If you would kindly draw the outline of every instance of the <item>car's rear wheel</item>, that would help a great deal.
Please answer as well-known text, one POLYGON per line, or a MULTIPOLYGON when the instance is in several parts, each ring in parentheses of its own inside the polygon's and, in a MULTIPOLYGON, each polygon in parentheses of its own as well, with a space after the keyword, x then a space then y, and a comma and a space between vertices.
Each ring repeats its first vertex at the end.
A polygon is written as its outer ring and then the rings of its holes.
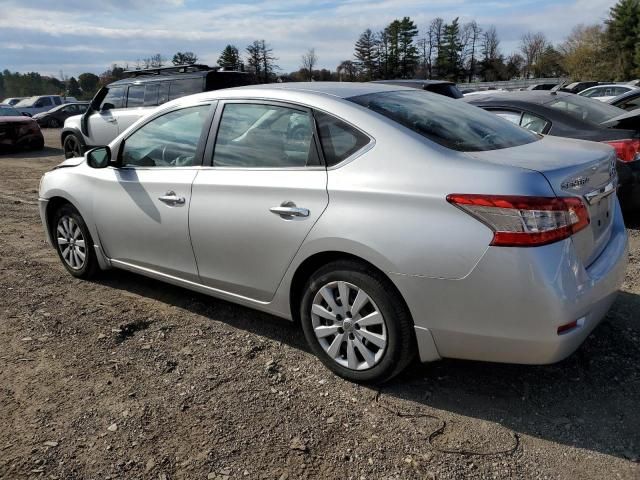
POLYGON ((52 236, 55 248, 63 264, 69 273, 76 277, 86 279, 92 277, 99 270, 99 266, 91 237, 85 222, 76 209, 68 204, 60 207, 52 217, 52 236))
POLYGON ((51 128, 58 128, 61 126, 61 122, 57 119, 55 118, 51 118, 48 122, 48 126, 51 128))
POLYGON ((66 159, 76 157, 81 157, 83 154, 83 150, 81 142, 79 138, 74 134, 70 134, 65 137, 63 144, 64 155, 66 159))
POLYGON ((305 336, 312 350, 328 368, 338 375, 351 381, 366 383, 382 383, 401 372, 412 360, 416 351, 412 320, 406 306, 393 286, 384 276, 360 263, 352 261, 337 261, 326 265, 315 272, 307 282, 301 303, 301 319, 305 336))

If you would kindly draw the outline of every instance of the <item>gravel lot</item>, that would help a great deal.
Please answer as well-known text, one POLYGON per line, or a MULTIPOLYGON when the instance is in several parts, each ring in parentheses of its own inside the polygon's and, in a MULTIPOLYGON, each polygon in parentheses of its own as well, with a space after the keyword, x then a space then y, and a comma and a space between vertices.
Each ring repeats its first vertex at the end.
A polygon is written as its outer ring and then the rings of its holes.
POLYGON ((535 478, 590 479, 640 479, 640 220, 630 218, 631 263, 621 295, 607 318, 572 357, 556 365, 536 367, 453 361, 414 366, 380 391, 351 384, 329 374, 308 351, 298 326, 251 310, 124 272, 108 271, 96 282, 78 281, 66 273, 53 250, 45 244, 36 203, 39 176, 61 160, 58 130, 46 130, 47 148, 41 152, 0 155, 0 461, 0 479, 170 479, 427 478, 535 478))

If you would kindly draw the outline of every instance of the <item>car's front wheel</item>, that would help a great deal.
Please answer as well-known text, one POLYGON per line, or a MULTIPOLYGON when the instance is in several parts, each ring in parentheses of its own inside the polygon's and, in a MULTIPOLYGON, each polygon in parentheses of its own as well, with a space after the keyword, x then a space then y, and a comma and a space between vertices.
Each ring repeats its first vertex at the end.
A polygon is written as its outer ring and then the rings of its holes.
POLYGON ((51 224, 53 242, 61 261, 69 273, 76 277, 85 279, 90 278, 98 272, 99 266, 91 237, 85 222, 79 213, 73 206, 67 204, 62 206, 54 213, 51 224))
POLYGON ((365 383, 382 383, 401 372, 412 360, 416 351, 412 320, 405 304, 388 279, 364 265, 354 261, 336 261, 328 264, 316 271, 307 282, 301 303, 301 319, 305 336, 312 350, 328 368, 338 375, 350 381, 365 383))
POLYGON ((76 157, 80 157, 83 155, 83 151, 82 144, 78 137, 74 134, 69 134, 64 138, 63 145, 64 155, 66 159, 76 157))

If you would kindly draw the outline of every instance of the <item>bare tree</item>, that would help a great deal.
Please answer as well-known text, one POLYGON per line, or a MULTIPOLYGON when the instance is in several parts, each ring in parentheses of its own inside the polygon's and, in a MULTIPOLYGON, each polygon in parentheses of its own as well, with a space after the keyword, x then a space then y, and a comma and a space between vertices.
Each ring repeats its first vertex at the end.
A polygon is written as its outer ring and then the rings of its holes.
POLYGON ((433 20, 430 24, 427 37, 428 46, 427 50, 428 62, 428 78, 432 78, 433 72, 433 57, 437 58, 441 49, 444 30, 444 22, 442 18, 438 17, 433 20))
POLYGON ((151 56, 143 59, 142 61, 144 68, 158 68, 163 66, 166 62, 166 58, 159 53, 151 56))
POLYGON ((524 70, 524 77, 528 78, 535 64, 539 59, 549 44, 544 34, 541 32, 536 33, 528 32, 521 38, 520 49, 524 56, 525 61, 524 70))
POLYGON ((500 52, 499 48, 500 42, 497 33, 496 28, 492 25, 484 32, 482 42, 482 51, 483 61, 487 62, 496 59, 500 56, 500 52))
POLYGON ((337 71, 340 81, 355 81, 358 73, 358 69, 356 64, 350 60, 345 60, 340 63, 337 68, 337 71))
POLYGON ((313 69, 317 63, 317 57, 314 48, 310 48, 306 53, 302 55, 302 62, 301 69, 304 70, 308 80, 311 81, 313 80, 313 69))
POLYGON ((475 20, 464 25, 462 31, 464 55, 467 60, 468 68, 468 81, 471 82, 476 72, 477 58, 476 54, 482 30, 475 20))

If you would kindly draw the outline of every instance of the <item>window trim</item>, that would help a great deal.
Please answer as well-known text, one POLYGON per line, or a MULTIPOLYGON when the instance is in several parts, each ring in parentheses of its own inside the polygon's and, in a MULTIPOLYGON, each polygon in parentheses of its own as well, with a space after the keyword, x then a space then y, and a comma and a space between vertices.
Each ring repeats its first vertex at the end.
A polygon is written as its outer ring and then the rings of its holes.
POLYGON ((218 104, 208 136, 208 140, 204 152, 204 158, 203 167, 210 169, 251 171, 301 171, 326 170, 326 163, 319 140, 319 134, 312 108, 300 104, 278 100, 256 99, 220 99, 218 104), (298 110, 309 114, 311 118, 313 125, 312 139, 316 153, 320 161, 320 165, 297 167, 252 167, 230 166, 213 166, 213 156, 224 109, 227 104, 238 104, 267 105, 298 110))
POLYGON ((121 140, 117 148, 117 154, 116 161, 112 168, 126 170, 156 170, 197 169, 202 167, 204 158, 203 154, 210 134, 210 126, 217 109, 218 100, 207 100, 191 104, 185 105, 175 105, 170 108, 162 109, 146 119, 147 120, 121 140), (174 167, 167 167, 163 166, 159 167, 127 165, 122 165, 122 160, 123 150, 127 140, 133 135, 151 122, 160 117, 177 111, 207 105, 209 106, 209 111, 203 125, 201 134, 196 148, 194 164, 190 166, 174 167))

